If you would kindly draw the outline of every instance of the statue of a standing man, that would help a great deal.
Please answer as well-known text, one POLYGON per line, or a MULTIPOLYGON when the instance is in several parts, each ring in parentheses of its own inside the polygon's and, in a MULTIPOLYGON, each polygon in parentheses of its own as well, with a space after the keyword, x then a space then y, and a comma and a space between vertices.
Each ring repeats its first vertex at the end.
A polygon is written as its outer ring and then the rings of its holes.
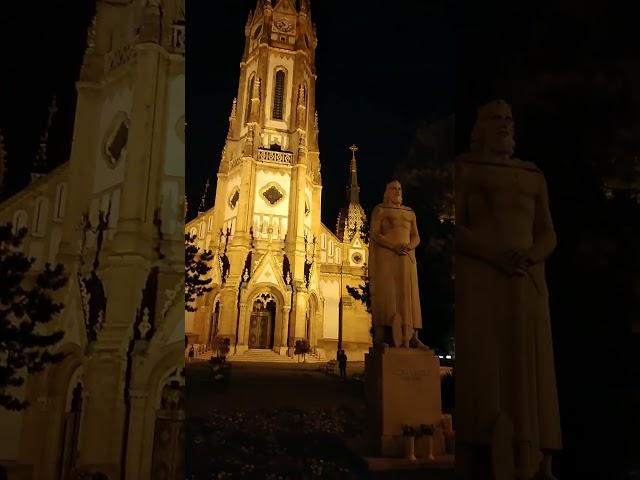
POLYGON ((534 164, 513 158, 513 121, 510 107, 505 101, 492 101, 480 109, 471 140, 471 152, 460 159, 456 166, 456 278, 456 435, 459 447, 455 450, 463 478, 485 478, 474 466, 493 463, 494 479, 552 479, 551 452, 561 449, 561 436, 545 271, 545 261, 556 247, 556 238, 549 209, 546 182, 542 173, 534 164))
POLYGON ((375 207, 371 217, 369 263, 369 274, 374 335, 374 345, 388 344, 387 337, 390 329, 392 334, 392 346, 397 347, 426 347, 417 339, 417 331, 422 328, 422 320, 418 284, 415 249, 420 242, 415 214, 411 208, 402 205, 402 188, 399 182, 395 180, 387 184, 383 202, 375 207))

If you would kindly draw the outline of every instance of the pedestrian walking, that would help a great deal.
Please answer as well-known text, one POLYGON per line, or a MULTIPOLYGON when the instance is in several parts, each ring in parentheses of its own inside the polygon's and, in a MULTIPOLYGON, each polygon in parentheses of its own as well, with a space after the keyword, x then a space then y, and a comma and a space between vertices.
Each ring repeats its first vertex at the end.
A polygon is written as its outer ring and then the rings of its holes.
POLYGON ((346 378, 346 373, 347 361, 348 357, 343 349, 342 348, 339 352, 337 357, 340 374, 341 379, 342 378, 346 378))
POLYGON ((189 360, 187 361, 190 363, 192 362, 195 355, 195 352, 194 345, 191 345, 190 349, 188 353, 189 360))

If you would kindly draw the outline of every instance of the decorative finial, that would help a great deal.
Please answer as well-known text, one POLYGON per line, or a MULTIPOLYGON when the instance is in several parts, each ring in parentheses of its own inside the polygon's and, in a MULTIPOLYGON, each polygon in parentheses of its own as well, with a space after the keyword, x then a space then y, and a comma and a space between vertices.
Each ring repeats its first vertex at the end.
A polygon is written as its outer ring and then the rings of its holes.
POLYGON ((315 130, 319 130, 319 124, 318 113, 319 112, 315 111, 314 118, 314 126, 315 130))
POLYGON ((141 340, 145 340, 148 332, 151 330, 152 326, 149 320, 149 311, 148 307, 144 307, 143 313, 142 320, 138 327, 139 334, 141 340))
POLYGON ((355 154, 359 149, 354 143, 353 145, 349 147, 349 151, 350 149, 352 152, 352 159, 355 160, 355 154))
POLYGON ((230 115, 229 120, 232 121, 236 119, 237 111, 237 98, 234 98, 232 104, 231 114, 230 115))
POLYGON ((243 151, 243 155, 246 157, 250 157, 253 155, 254 139, 255 134, 254 130, 255 126, 252 122, 247 124, 248 129, 245 137, 245 141, 243 151))
POLYGON ((87 50, 92 52, 95 48, 96 32, 96 15, 94 15, 88 28, 87 33, 87 50))
POLYGON ((306 105, 306 101, 305 97, 306 97, 305 87, 301 84, 299 87, 298 92, 298 106, 304 106, 306 105))
POLYGON ((207 179, 205 185, 204 191, 202 196, 201 201, 199 208, 199 213, 205 212, 206 210, 206 199, 209 187, 209 179, 207 179))
POLYGON ((298 150, 299 154, 303 155, 306 149, 306 137, 304 131, 300 131, 298 150))
POLYGON ((54 95, 48 110, 49 114, 45 128, 40 138, 39 149, 33 164, 32 176, 37 176, 45 172, 47 167, 47 151, 49 135, 49 131, 53 121, 53 117, 58 110, 56 96, 54 95))

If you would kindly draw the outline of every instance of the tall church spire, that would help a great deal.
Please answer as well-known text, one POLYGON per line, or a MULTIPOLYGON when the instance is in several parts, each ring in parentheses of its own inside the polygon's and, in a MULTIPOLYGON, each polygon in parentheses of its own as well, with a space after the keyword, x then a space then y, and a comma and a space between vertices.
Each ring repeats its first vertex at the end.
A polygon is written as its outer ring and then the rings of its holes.
POLYGON ((339 239, 344 242, 349 242, 353 240, 357 233, 361 232, 363 226, 366 220, 366 215, 362 207, 359 202, 359 194, 360 190, 357 178, 357 160, 355 154, 358 149, 354 144, 349 149, 352 153, 352 157, 350 162, 349 179, 349 183, 347 187, 347 204, 340 211, 337 223, 336 232, 339 239))
POLYGON ((350 165, 349 181, 349 185, 347 188, 347 198, 350 203, 359 203, 359 197, 360 189, 358 184, 357 171, 357 164, 356 153, 358 150, 358 146, 353 145, 349 148, 352 152, 352 157, 350 165))

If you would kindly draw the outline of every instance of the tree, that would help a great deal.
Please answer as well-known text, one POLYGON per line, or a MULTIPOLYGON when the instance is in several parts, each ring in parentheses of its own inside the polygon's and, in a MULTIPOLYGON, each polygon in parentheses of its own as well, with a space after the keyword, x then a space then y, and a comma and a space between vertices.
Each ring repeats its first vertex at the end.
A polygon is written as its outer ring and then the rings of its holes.
POLYGON ((25 381, 25 373, 30 374, 41 372, 48 365, 60 362, 66 356, 62 353, 53 353, 48 349, 58 343, 64 336, 63 330, 43 334, 38 327, 50 323, 62 309, 64 304, 53 302, 52 293, 67 285, 67 277, 61 264, 53 266, 47 263, 42 271, 36 273, 31 270, 36 259, 27 257, 19 250, 28 230, 22 228, 14 234, 12 224, 0 225, 0 406, 10 410, 23 410, 29 405, 27 401, 22 401, 8 392, 9 388, 22 386, 25 381))
POLYGON ((346 288, 347 291, 351 297, 360 302, 365 306, 368 313, 371 313, 370 283, 369 279, 367 275, 362 277, 364 283, 354 287, 347 285, 346 288))
POLYGON ((212 279, 204 277, 213 269, 210 264, 214 257, 210 250, 201 250, 195 243, 196 235, 185 234, 185 310, 192 312, 196 311, 196 308, 190 305, 199 297, 213 290, 209 285, 212 279))

